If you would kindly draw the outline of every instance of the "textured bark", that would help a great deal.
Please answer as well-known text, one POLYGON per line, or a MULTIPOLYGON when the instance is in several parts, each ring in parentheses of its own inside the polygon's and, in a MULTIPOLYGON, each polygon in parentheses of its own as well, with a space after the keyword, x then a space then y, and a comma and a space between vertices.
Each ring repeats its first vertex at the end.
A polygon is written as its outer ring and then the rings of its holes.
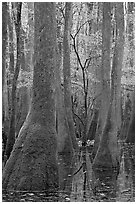
POLYGON ((70 57, 69 40, 69 34, 70 22, 69 22, 71 7, 71 3, 67 2, 66 4, 65 15, 65 24, 64 29, 63 46, 63 66, 64 84, 64 101, 66 112, 69 129, 69 133, 71 136, 72 141, 74 150, 75 149, 77 149, 77 145, 75 133, 74 127, 73 116, 72 109, 71 92, 71 81, 70 64, 70 57))
POLYGON ((20 37, 21 21, 21 11, 22 3, 18 3, 17 6, 17 22, 15 22, 16 27, 17 43, 17 57, 16 66, 12 83, 11 100, 11 114, 10 118, 9 131, 7 143, 6 148, 6 153, 7 159, 8 159, 12 150, 13 146, 15 142, 15 128, 16 112, 16 97, 17 81, 18 77, 20 68, 20 54, 21 56, 20 47, 20 37))
POLYGON ((56 66, 56 39, 55 12, 55 3, 50 2, 48 3, 35 3, 34 9, 35 13, 35 48, 34 46, 35 54, 34 72, 33 83, 33 94, 31 108, 24 124, 20 131, 19 135, 17 139, 10 157, 6 164, 3 175, 3 188, 13 190, 44 190, 55 189, 58 185, 58 178, 57 155, 57 146, 55 124, 55 89, 54 82, 55 78, 54 74, 56 66))

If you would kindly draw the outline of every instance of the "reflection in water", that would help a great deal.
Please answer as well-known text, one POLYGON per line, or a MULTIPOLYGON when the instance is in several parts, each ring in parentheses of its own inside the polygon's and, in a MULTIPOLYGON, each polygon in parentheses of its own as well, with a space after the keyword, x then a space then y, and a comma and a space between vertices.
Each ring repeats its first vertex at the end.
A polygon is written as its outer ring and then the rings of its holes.
POLYGON ((127 201, 133 202, 135 199, 135 147, 134 145, 126 144, 125 144, 122 149, 122 157, 121 162, 120 175, 119 173, 117 184, 118 182, 119 190, 118 199, 121 201, 127 201))
POLYGON ((96 200, 111 201, 115 201, 116 197, 117 185, 117 172, 113 171, 111 170, 113 169, 97 169, 94 171, 95 175, 95 176, 98 182, 94 189, 93 190, 94 194, 96 198, 96 200))
POLYGON ((62 174, 61 186, 63 187, 57 192, 12 192, 14 191, 9 192, 3 191, 3 201, 10 202, 18 202, 16 201, 25 202, 65 202, 69 201, 73 202, 77 201, 78 202, 86 201, 91 202, 101 201, 122 202, 124 201, 131 202, 135 201, 135 160, 134 145, 124 145, 122 148, 122 155, 119 174, 118 176, 116 172, 105 170, 98 169, 95 173, 92 169, 92 165, 90 161, 87 156, 87 176, 86 189, 83 193, 84 176, 83 172, 83 168, 80 168, 82 164, 82 160, 76 160, 73 158, 71 162, 66 155, 65 159, 63 155, 60 155, 60 160, 64 160, 65 162, 61 162, 63 167, 61 172, 60 170, 60 177, 62 174), (79 170, 77 174, 77 170, 79 170), (84 199, 83 197, 84 194, 84 199))

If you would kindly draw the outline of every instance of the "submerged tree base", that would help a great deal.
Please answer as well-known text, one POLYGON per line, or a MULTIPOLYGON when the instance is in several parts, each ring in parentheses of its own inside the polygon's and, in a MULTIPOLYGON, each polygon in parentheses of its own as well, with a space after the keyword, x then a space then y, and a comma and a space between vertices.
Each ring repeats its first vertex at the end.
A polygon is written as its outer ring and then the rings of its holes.
POLYGON ((37 123, 32 123, 32 119, 28 117, 28 119, 24 125, 16 142, 10 157, 5 166, 3 174, 3 189, 12 190, 44 190, 53 189, 58 187, 58 173, 57 158, 56 154, 57 148, 56 140, 54 130, 50 129, 49 131, 43 126, 37 123))

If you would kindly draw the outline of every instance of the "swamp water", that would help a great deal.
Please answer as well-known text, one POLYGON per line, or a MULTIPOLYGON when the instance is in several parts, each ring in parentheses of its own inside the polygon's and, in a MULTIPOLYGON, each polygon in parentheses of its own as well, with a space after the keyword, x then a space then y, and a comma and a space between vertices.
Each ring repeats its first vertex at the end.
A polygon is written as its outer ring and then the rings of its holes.
POLYGON ((66 191, 58 192, 44 192, 46 191, 38 192, 33 192, 5 191, 3 190, 2 196, 3 202, 84 202, 122 202, 135 202, 135 157, 134 152, 135 146, 131 145, 124 144, 121 149, 122 154, 121 159, 119 174, 117 175, 114 173, 103 170, 99 170, 101 177, 98 179, 96 179, 92 169, 91 162, 90 165, 87 157, 87 175, 89 182, 86 183, 86 189, 84 183, 83 168, 80 169, 77 174, 73 176, 72 181, 72 185, 71 192, 64 192, 66 191))

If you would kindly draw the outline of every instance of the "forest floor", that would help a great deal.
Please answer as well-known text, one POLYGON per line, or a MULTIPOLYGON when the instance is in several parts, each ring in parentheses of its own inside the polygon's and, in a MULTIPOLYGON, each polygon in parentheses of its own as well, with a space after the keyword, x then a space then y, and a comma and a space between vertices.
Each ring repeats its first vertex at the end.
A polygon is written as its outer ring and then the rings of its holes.
MULTIPOLYGON (((11 191, 9 192, 3 191, 2 198, 3 196, 2 201, 5 202, 60 202, 80 202, 84 201, 91 202, 109 202, 134 202, 135 200, 135 163, 134 146, 132 145, 126 145, 122 146, 122 154, 120 166, 120 170, 117 179, 113 182, 112 177, 110 178, 104 174, 104 182, 103 180, 96 186, 96 190, 93 191, 87 187, 85 192, 83 189, 83 173, 81 169, 76 176, 77 177, 74 176, 72 183, 72 190, 69 194, 66 192, 53 192, 49 193, 45 192, 22 192, 14 191, 16 192, 11 191)), ((103 176, 103 171, 102 174, 103 176)))

